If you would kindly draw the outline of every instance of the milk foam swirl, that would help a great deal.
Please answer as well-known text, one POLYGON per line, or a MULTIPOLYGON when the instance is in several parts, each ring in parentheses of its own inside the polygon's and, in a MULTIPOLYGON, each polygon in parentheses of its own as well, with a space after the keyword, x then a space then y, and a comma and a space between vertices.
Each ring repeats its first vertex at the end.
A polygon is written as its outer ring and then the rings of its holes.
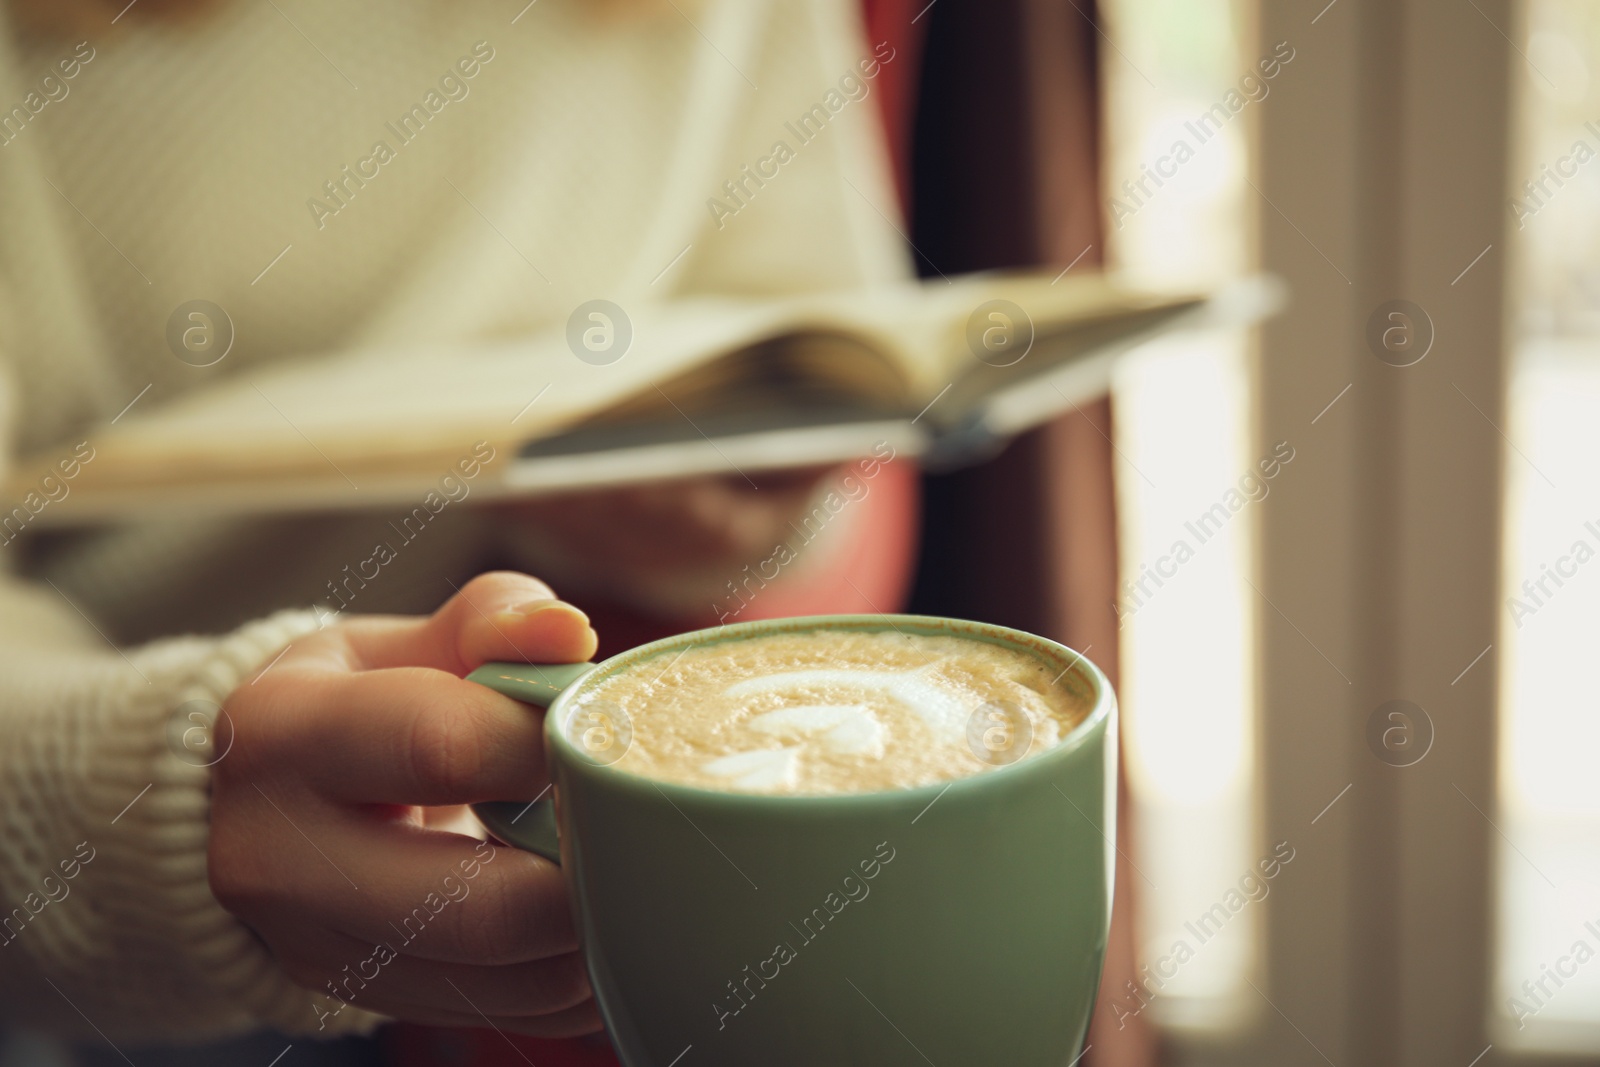
POLYGON ((1055 684, 1065 672, 1035 654, 994 643, 954 636, 822 627, 816 630, 706 643, 639 663, 597 682, 578 702, 570 722, 579 722, 587 709, 632 726, 611 766, 658 780, 734 792, 815 795, 907 788, 989 772, 1006 762, 973 743, 975 721, 983 744, 1003 725, 1008 740, 1017 726, 1027 743, 1007 755, 1016 760, 1058 743, 1087 712, 1085 701, 1072 687, 1055 684), (995 708, 1010 709, 997 720, 995 708))
MULTIPOLYGON (((743 788, 766 789, 793 784, 802 749, 818 745, 831 752, 875 759, 884 756, 885 727, 866 703, 802 704, 760 713, 743 723, 747 729, 782 740, 797 739, 798 743, 775 749, 757 749, 715 759, 701 765, 701 770, 743 788)), ((877 692, 895 699, 916 713, 943 743, 960 741, 970 710, 952 693, 926 677, 926 668, 909 671, 826 669, 791 671, 748 679, 725 688, 724 695, 738 699, 821 689, 842 690, 849 694, 877 692)))

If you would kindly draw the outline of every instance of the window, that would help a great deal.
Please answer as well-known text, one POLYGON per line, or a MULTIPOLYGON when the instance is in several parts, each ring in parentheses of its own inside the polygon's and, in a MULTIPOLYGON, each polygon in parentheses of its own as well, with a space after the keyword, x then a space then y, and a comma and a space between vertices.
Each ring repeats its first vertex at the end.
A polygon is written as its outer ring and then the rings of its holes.
POLYGON ((1201 344, 1129 366, 1119 396, 1126 565, 1134 574, 1170 533, 1160 522, 1191 521, 1204 498, 1179 500, 1160 463, 1223 489, 1282 439, 1296 451, 1291 467, 1237 517, 1239 570, 1169 628, 1156 625, 1189 594, 1183 569, 1126 621, 1130 776, 1143 822, 1141 855, 1147 961, 1161 950, 1159 928, 1211 906, 1199 884, 1229 876, 1199 868, 1222 852, 1247 865, 1285 838, 1297 853, 1262 901, 1237 912, 1215 947, 1247 935, 1226 966, 1204 946, 1152 1010, 1169 1021, 1208 1017, 1206 1004, 1240 1007, 1229 1027, 1170 1032, 1169 1060, 1183 1064, 1577 1065, 1600 1051, 1600 719, 1589 668, 1600 645, 1600 91, 1600 10, 1579 0, 1314 0, 1310 4, 1112 3, 1111 44, 1101 55, 1111 93, 1109 196, 1165 146, 1160 124, 1194 122, 1231 83, 1243 102, 1206 145, 1120 222, 1121 262, 1189 269, 1209 253, 1226 273, 1260 264, 1288 286, 1288 307, 1260 328, 1233 411, 1238 423, 1200 421, 1203 409, 1229 404, 1176 369, 1184 358, 1199 367, 1201 344), (1218 650, 1202 662, 1228 679, 1236 668, 1225 632, 1245 628, 1254 710, 1238 709, 1233 815, 1207 824, 1198 783, 1183 779, 1183 711, 1161 692, 1228 693, 1183 657, 1198 645, 1218 650), (1232 189, 1141 236, 1187 179, 1237 129, 1241 148, 1232 189), (1389 347, 1385 324, 1396 301, 1410 307, 1406 336, 1431 340, 1418 356, 1389 347), (1241 79, 1281 48, 1287 52, 1265 94, 1241 79), (1182 381, 1196 399, 1161 408, 1151 393, 1182 381), (1396 700, 1412 709, 1400 732, 1388 728, 1396 700), (1191 420, 1180 433, 1154 423, 1162 415, 1191 420))
MULTIPOLYGON (((1108 990, 1120 1012, 1149 1010, 1169 1026, 1215 1026, 1229 1021, 1251 972, 1259 925, 1251 897, 1262 893, 1255 883, 1240 891, 1256 860, 1251 586, 1252 512, 1272 489, 1251 455, 1245 330, 1206 329, 1163 338, 1121 362, 1115 381, 1121 569, 1122 696, 1137 833, 1136 869, 1143 990, 1108 990)), ((1108 100, 1106 188, 1110 265, 1158 285, 1210 287, 1246 272, 1252 259, 1248 177, 1251 109, 1260 107, 1273 85, 1243 53, 1244 26, 1231 0, 1152 4, 1115 0, 1102 7, 1112 47, 1102 53, 1108 100)))
POLYGON ((1600 768, 1600 711, 1595 704, 1595 665, 1600 644, 1600 564, 1589 566, 1600 552, 1600 161, 1600 78, 1600 9, 1579 0, 1531 0, 1525 6, 1521 63, 1514 69, 1518 132, 1510 185, 1513 238, 1510 329, 1512 346, 1506 492, 1500 765, 1497 945, 1494 1003, 1505 1042, 1537 1047, 1600 1048, 1600 768))

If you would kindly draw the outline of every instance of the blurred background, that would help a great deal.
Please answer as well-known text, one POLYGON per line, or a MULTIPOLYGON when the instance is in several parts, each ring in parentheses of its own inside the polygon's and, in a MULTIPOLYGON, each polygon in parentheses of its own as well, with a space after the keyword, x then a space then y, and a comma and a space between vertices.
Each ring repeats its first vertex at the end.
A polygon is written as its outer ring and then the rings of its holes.
POLYGON ((1137 0, 1001 5, 1008 15, 945 1, 929 9, 911 202, 918 250, 942 269, 1006 262, 1100 262, 1165 284, 1203 284, 1267 271, 1289 282, 1289 310, 1259 330, 1194 331, 1150 344, 1122 362, 1108 404, 1083 407, 985 467, 931 483, 920 596, 927 606, 1049 628, 1120 672, 1127 774, 1120 879, 1128 958, 1108 967, 1090 1062, 1483 1064, 1600 1062, 1600 903, 1600 730, 1589 658, 1600 639, 1600 584, 1580 566, 1599 543, 1600 376, 1595 371, 1600 220, 1600 8, 1575 0, 1251 3, 1238 0, 1137 0), (1293 456, 1233 520, 1200 544, 1193 523, 1274 451, 1293 456), (994 70, 1031 84, 1022 120, 971 114, 994 70), (993 558, 958 589, 927 562, 993 558), (1263 888, 1241 884, 1274 849, 1293 856, 1263 888), (972 173, 952 180, 949 165, 964 137, 972 173), (1033 558, 1004 552, 1044 530, 1033 558), (1087 116, 1073 116, 1073 91, 1093 98, 1087 116), (1035 131, 1031 150, 1015 149, 1016 127, 1035 131), (976 75, 972 57, 992 47, 991 67, 976 75), (1115 588, 1092 577, 1099 566, 1120 575, 1115 588), (1196 552, 1179 565, 1171 554, 1185 540, 1196 552))

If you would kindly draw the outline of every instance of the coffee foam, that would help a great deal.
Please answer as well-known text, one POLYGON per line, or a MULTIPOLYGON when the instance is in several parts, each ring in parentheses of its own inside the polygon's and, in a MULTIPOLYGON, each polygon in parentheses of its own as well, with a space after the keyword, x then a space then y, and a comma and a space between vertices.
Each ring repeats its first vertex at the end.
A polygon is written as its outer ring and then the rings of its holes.
POLYGON ((628 724, 626 749, 604 761, 624 770, 660 780, 734 792, 825 794, 911 787, 980 773, 1057 744, 1089 710, 1081 693, 1056 683, 1060 672, 1032 654, 971 638, 825 629, 704 645, 647 659, 592 686, 574 706, 573 715, 592 708, 628 724), (1000 761, 973 741, 975 718, 1004 707, 1021 728, 1021 741, 1000 761))

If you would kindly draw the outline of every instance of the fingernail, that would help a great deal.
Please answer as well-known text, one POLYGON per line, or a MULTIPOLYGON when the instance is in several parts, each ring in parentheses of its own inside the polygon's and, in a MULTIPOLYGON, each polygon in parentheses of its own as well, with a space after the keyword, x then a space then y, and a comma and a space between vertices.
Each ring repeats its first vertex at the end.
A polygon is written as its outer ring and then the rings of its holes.
POLYGON ((588 616, 574 605, 560 600, 546 599, 523 603, 507 609, 503 614, 524 618, 528 618, 548 611, 558 611, 576 618, 587 625, 590 621, 588 616))

